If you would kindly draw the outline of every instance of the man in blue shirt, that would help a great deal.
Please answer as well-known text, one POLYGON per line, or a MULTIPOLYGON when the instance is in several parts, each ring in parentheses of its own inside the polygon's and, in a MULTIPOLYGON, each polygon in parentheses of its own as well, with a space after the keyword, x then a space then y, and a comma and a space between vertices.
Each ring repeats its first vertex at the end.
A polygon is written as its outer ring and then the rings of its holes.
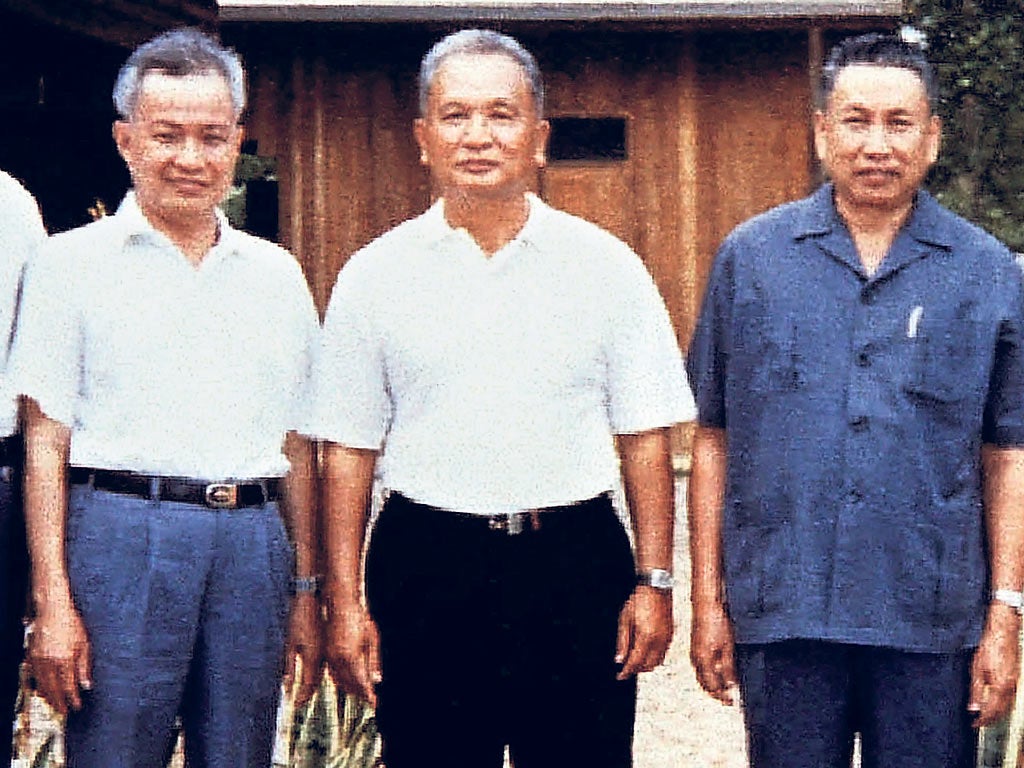
POLYGON ((823 70, 821 110, 814 116, 815 145, 831 181, 807 199, 776 208, 736 228, 719 250, 687 364, 699 409, 690 492, 693 621, 691 654, 699 681, 712 696, 729 703, 736 683, 743 701, 751 763, 756 768, 849 766, 855 732, 861 735, 864 766, 973 767, 976 726, 987 725, 1009 711, 1016 683, 1024 559, 1024 523, 1021 518, 1024 461, 1024 297, 1019 270, 1005 246, 939 205, 920 185, 938 154, 940 132, 934 76, 920 49, 895 37, 869 34, 837 45, 823 70))

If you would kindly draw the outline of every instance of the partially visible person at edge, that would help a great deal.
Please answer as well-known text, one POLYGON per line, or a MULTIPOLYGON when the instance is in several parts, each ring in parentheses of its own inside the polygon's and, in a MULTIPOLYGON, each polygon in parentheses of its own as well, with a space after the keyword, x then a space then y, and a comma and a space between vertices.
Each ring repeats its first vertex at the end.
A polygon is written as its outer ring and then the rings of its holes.
POLYGON ((673 633, 671 583, 674 498, 668 426, 693 416, 681 355, 664 304, 640 259, 622 242, 590 223, 549 207, 528 190, 544 162, 549 126, 543 118, 543 87, 535 59, 514 39, 488 30, 464 30, 443 39, 425 55, 420 72, 420 114, 413 131, 440 198, 426 212, 387 233, 353 256, 340 273, 327 311, 316 391, 315 432, 326 440, 328 659, 340 685, 375 702, 387 768, 442 764, 450 768, 500 766, 506 744, 518 768, 630 766, 637 674, 661 664, 673 633), (365 596, 360 566, 377 459, 386 496, 366 557, 365 596), (636 541, 636 564, 610 495, 621 476, 636 541))
POLYGON ((13 720, 24 638, 23 622, 27 584, 27 556, 22 505, 21 474, 23 450, 19 426, 17 394, 11 391, 6 377, 6 367, 16 317, 22 271, 29 258, 47 237, 36 201, 17 180, 0 170, 0 342, 3 346, 0 361, 0 727, 6 728, 6 736, 0 739, 0 765, 7 766, 11 764, 13 720))
POLYGON ((1005 246, 936 202, 921 186, 940 149, 935 77, 919 46, 885 34, 847 39, 833 50, 822 72, 821 109, 814 115, 814 146, 831 180, 808 198, 776 208, 738 227, 724 242, 715 262, 687 362, 699 410, 690 486, 693 625, 691 655, 701 685, 726 703, 736 682, 743 702, 751 765, 757 768, 849 768, 855 731, 861 738, 863 766, 957 768, 974 766, 978 727, 992 723, 1009 711, 1017 679, 1024 541, 1024 297, 1019 269, 1005 246))
POLYGON ((281 248, 233 229, 217 207, 231 182, 242 136, 244 75, 239 57, 199 31, 179 28, 136 48, 120 72, 114 90, 116 144, 134 185, 114 215, 48 240, 28 269, 11 363, 12 384, 24 395, 27 446, 25 496, 35 618, 29 649, 38 691, 60 713, 67 713, 65 742, 69 767, 164 766, 172 750, 176 717, 181 718, 188 764, 194 768, 269 766, 284 658, 303 657, 303 696, 312 690, 319 665, 318 608, 307 577, 314 575, 312 444, 294 431, 304 422, 318 317, 296 259, 281 248), (293 567, 299 592, 291 597, 293 567))

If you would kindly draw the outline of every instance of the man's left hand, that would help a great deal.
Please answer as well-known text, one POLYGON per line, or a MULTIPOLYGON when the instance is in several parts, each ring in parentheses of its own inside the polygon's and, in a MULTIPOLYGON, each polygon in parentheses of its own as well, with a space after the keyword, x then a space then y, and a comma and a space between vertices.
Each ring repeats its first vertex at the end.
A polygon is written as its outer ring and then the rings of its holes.
POLYGON ((1009 713, 1013 705, 1019 671, 1020 655, 1020 618, 1012 608, 994 602, 990 607, 984 630, 972 663, 968 710, 975 715, 974 727, 990 726, 1009 713))
POLYGON ((310 593, 299 593, 292 600, 288 639, 286 649, 286 669, 285 686, 287 691, 297 684, 295 703, 297 707, 304 705, 312 696, 320 684, 323 668, 323 647, 322 624, 320 617, 320 605, 316 596, 310 593))
POLYGON ((638 673, 651 671, 663 662, 672 639, 674 630, 672 611, 672 592, 659 590, 646 586, 638 586, 624 605, 619 617, 616 662, 623 665, 616 679, 623 680, 638 673))

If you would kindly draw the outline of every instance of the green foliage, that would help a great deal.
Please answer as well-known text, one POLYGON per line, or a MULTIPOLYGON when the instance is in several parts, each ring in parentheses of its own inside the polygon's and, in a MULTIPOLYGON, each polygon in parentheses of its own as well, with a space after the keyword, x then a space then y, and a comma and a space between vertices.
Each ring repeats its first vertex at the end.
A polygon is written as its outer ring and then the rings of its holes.
POLYGON ((927 34, 928 56, 937 67, 941 97, 939 112, 944 122, 943 145, 927 186, 944 204, 987 229, 1017 251, 1024 251, 1024 0, 907 0, 904 21, 927 34))
POLYGON ((339 693, 329 676, 325 675, 318 690, 303 710, 296 711, 294 719, 291 768, 372 768, 378 764, 379 746, 373 709, 362 700, 339 693))

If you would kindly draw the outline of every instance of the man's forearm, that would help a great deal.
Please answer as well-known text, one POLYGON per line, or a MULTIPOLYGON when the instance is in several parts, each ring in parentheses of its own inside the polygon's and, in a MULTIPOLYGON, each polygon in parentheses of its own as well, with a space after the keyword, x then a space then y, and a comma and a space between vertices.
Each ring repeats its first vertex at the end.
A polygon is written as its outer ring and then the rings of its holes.
POLYGON ((633 527, 637 566, 641 570, 655 568, 671 570, 673 557, 674 515, 674 477, 671 461, 669 429, 651 430, 636 434, 623 434, 616 437, 625 494, 633 527))
POLYGON ((286 437, 284 450, 291 467, 285 478, 284 517, 296 555, 295 572, 298 577, 307 577, 319 573, 317 546, 318 538, 318 522, 316 514, 316 487, 315 454, 312 441, 291 431, 286 437))
POLYGON ((24 486, 25 509, 28 544, 32 566, 32 596, 37 613, 54 606, 70 606, 72 602, 65 560, 65 532, 66 528, 67 468, 70 444, 70 429, 45 415, 36 401, 26 397, 23 401, 23 413, 26 447, 24 486))
POLYGON ((377 452, 350 448, 327 442, 323 452, 323 481, 327 576, 327 595, 329 603, 358 603, 362 597, 362 558, 377 452))
POLYGON ((1014 448, 1000 448, 987 445, 983 447, 984 497, 990 573, 990 583, 993 589, 1010 589, 1019 591, 1024 583, 1024 449, 1014 448))
POLYGON ((691 566, 691 601, 695 607, 721 603, 724 599, 724 587, 722 557, 722 513, 724 498, 726 471, 726 432, 721 429, 698 426, 694 434, 691 472, 688 489, 688 512, 691 566))

